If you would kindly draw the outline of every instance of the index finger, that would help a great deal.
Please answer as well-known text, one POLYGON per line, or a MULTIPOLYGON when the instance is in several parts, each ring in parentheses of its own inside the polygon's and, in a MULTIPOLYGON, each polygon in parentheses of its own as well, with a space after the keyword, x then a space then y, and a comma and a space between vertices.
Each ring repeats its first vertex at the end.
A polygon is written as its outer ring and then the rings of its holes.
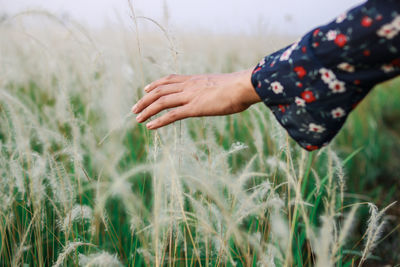
POLYGON ((163 85, 175 83, 181 83, 193 77, 193 75, 183 75, 171 74, 167 76, 166 76, 147 85, 144 89, 147 93, 151 91, 161 85, 163 85))

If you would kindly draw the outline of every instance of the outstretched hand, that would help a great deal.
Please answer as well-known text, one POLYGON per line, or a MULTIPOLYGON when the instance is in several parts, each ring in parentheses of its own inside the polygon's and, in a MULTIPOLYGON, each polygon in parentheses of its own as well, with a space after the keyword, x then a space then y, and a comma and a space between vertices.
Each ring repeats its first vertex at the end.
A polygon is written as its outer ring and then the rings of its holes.
POLYGON ((174 108, 162 116, 147 123, 146 127, 151 130, 159 128, 181 119, 192 117, 223 115, 231 114, 243 111, 253 104, 261 101, 261 100, 251 84, 251 69, 249 70, 226 74, 184 75, 170 75, 153 82, 145 87, 146 95, 133 106, 132 112, 136 114, 141 113, 135 118, 140 124, 165 109, 174 108))

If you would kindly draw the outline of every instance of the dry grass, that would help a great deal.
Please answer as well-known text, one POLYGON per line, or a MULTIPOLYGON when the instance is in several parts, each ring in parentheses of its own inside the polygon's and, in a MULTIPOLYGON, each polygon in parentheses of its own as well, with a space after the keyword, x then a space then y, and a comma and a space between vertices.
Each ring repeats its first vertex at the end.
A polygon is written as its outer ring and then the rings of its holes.
POLYGON ((161 265, 178 266, 251 266, 349 266, 358 261, 361 266, 377 241, 383 225, 385 208, 380 212, 371 204, 371 219, 366 233, 365 251, 349 242, 358 242, 351 235, 359 207, 366 204, 345 197, 345 164, 356 155, 357 150, 342 161, 331 146, 316 153, 306 153, 290 143, 284 131, 261 105, 254 106, 242 114, 234 116, 190 119, 151 133, 136 123, 127 113, 132 105, 143 93, 144 84, 171 72, 187 73, 228 72, 253 66, 262 56, 292 41, 278 36, 229 36, 174 34, 156 27, 154 31, 145 33, 119 28, 111 28, 89 32, 77 24, 60 21, 46 13, 32 12, 0 24, 0 234, 0 265, 61 266, 121 266, 161 265), (41 28, 29 27, 24 22, 26 17, 46 17, 41 28))

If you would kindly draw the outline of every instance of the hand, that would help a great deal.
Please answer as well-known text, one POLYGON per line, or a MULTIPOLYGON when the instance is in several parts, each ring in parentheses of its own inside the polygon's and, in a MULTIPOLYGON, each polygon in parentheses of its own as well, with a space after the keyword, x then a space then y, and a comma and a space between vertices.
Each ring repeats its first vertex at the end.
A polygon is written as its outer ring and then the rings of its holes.
POLYGON ((171 75, 153 82, 145 87, 146 95, 133 106, 132 111, 134 114, 140 113, 135 119, 140 123, 145 121, 150 117, 157 114, 163 110, 170 108, 176 108, 146 124, 146 127, 151 130, 159 128, 181 119, 192 117, 223 115, 231 114, 243 111, 253 104, 261 101, 261 100, 251 84, 251 75, 252 69, 248 70, 226 74, 190 75, 171 75))

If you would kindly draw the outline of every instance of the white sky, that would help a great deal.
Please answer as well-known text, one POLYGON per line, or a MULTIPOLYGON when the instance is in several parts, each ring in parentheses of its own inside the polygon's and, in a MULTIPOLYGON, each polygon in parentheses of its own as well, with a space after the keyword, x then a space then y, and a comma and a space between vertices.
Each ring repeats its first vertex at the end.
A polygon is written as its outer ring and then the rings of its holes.
MULTIPOLYGON (((169 10, 170 22, 174 27, 190 29, 202 28, 217 32, 244 32, 251 33, 260 30, 260 25, 264 25, 262 29, 277 32, 296 34, 301 34, 321 24, 328 22, 336 16, 355 5, 360 4, 364 0, 232 0, 132 0, 137 14, 147 16, 162 22, 163 14, 163 3, 166 2, 169 10)), ((0 13, 12 14, 30 8, 43 8, 58 14, 68 14, 75 19, 89 25, 99 27, 106 21, 117 22, 119 16, 125 23, 129 23, 129 10, 127 0, 0 0, 0 13)))

